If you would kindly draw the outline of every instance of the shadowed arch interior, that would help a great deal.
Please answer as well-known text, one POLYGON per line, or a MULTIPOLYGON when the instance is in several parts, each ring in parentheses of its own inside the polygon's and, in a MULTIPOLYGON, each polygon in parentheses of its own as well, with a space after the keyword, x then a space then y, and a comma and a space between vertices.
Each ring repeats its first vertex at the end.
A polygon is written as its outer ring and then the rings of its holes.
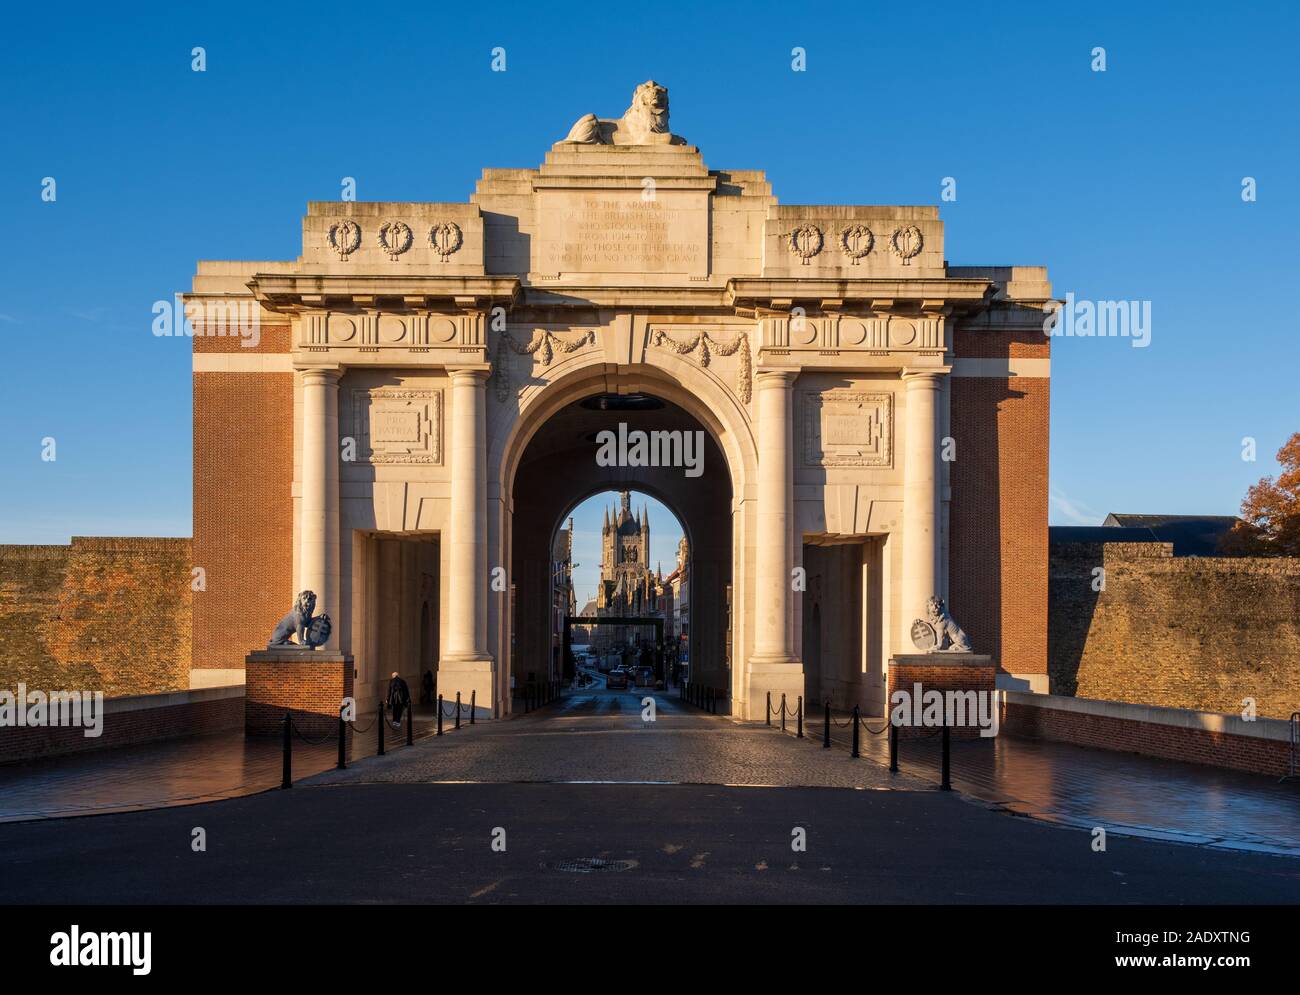
POLYGON ((573 401, 549 417, 530 439, 520 458, 511 493, 513 512, 511 571, 514 587, 513 629, 511 671, 518 686, 527 680, 529 672, 544 673, 550 658, 552 638, 550 603, 551 559, 555 531, 563 517, 583 499, 603 491, 629 489, 642 491, 663 502, 677 516, 688 539, 691 575, 691 608, 690 649, 693 679, 728 687, 726 601, 732 574, 732 492, 727 463, 714 437, 694 416, 665 399, 660 407, 607 410, 573 401), (621 421, 629 431, 701 433, 702 473, 697 477, 688 477, 683 466, 602 466, 597 463, 598 433, 607 429, 617 433, 621 421))

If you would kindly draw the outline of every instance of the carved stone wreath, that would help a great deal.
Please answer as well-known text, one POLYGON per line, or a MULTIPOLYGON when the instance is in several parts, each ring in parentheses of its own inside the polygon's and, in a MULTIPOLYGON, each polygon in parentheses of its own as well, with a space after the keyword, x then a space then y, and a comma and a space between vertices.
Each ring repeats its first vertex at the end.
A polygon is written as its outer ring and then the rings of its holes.
POLYGON ((895 229, 891 237, 891 246, 893 250, 902 260, 904 265, 909 265, 912 258, 919 254, 923 245, 923 237, 919 228, 915 224, 895 229))
POLYGON ((843 254, 852 261, 851 265, 858 265, 858 261, 870 253, 874 245, 874 235, 868 226, 862 224, 847 225, 840 230, 839 237, 840 248, 843 254))
POLYGON ((429 244, 445 263, 448 257, 460 249, 463 243, 463 234, 461 229, 455 222, 442 222, 432 225, 429 234, 429 244))
POLYGON ((699 351, 699 365, 706 369, 710 364, 713 352, 726 358, 739 353, 740 359, 736 390, 738 396, 742 402, 748 404, 751 398, 752 384, 752 366, 747 333, 741 332, 729 342, 720 342, 710 336, 708 332, 702 332, 685 341, 677 341, 662 330, 654 329, 651 336, 651 345, 668 349, 678 355, 685 356, 699 351))
POLYGON ((410 248, 413 241, 413 234, 410 228, 405 222, 398 220, 393 220, 385 223, 380 228, 377 235, 377 240, 379 247, 389 254, 390 259, 395 261, 399 256, 410 248))
POLYGON ((804 224, 793 229, 788 236, 789 249, 791 253, 801 258, 803 265, 809 265, 809 260, 820 252, 824 243, 823 234, 817 226, 810 224, 804 224))
POLYGON ((361 228, 356 222, 350 219, 344 219, 331 225, 328 232, 328 242, 331 248, 345 261, 352 252, 359 248, 361 240, 361 228))
POLYGON ((586 345, 596 343, 595 331, 589 328, 577 339, 570 341, 563 340, 547 329, 539 329, 534 332, 528 342, 520 343, 507 331, 503 331, 500 336, 492 375, 495 380, 497 400, 503 403, 509 398, 512 388, 508 363, 508 351, 521 355, 533 356, 535 361, 546 367, 552 362, 557 351, 562 354, 572 353, 586 345))

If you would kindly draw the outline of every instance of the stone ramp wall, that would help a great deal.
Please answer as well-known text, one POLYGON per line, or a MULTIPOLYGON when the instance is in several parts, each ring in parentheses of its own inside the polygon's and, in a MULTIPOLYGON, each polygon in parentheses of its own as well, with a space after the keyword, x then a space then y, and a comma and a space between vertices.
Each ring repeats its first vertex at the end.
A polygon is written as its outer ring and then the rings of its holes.
POLYGON ((204 735, 242 728, 244 720, 244 687, 240 685, 106 699, 103 703, 102 731, 99 736, 86 736, 84 728, 70 725, 50 726, 0 726, 0 764, 35 758, 109 749, 184 737, 204 735))
POLYGON ((1280 777, 1289 773, 1291 753, 1289 721, 1264 718, 1249 722, 1235 715, 1020 692, 1001 691, 1001 733, 1024 738, 1058 741, 1088 747, 1125 752, 1280 777))

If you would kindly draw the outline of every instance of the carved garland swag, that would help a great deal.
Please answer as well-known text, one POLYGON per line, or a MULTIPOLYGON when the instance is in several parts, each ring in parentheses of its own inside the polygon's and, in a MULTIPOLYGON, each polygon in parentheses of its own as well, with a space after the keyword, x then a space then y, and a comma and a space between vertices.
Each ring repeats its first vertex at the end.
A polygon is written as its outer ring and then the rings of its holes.
MULTIPOLYGON (((563 340, 549 330, 536 330, 527 343, 521 343, 507 331, 500 333, 492 374, 498 401, 504 404, 509 398, 513 387, 507 360, 510 352, 522 356, 531 356, 543 366, 549 366, 557 353, 570 354, 585 346, 596 342, 595 331, 589 329, 579 337, 570 341, 563 340)), ((678 341, 657 328, 651 333, 651 345, 665 348, 680 356, 698 354, 698 363, 703 368, 709 367, 714 353, 725 358, 740 354, 736 390, 742 403, 749 404, 752 394, 752 364, 747 333, 741 332, 728 342, 719 341, 706 332, 702 332, 684 341, 678 341)))

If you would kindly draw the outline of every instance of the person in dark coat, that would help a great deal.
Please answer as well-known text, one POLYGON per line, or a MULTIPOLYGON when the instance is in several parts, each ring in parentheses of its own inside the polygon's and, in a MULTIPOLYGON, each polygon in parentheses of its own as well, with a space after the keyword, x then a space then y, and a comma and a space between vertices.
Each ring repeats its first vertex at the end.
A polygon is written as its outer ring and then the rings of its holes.
POLYGON ((393 672, 389 684, 387 698, 387 703, 390 715, 394 723, 400 725, 407 709, 411 707, 412 701, 407 683, 399 676, 398 672, 393 672))

